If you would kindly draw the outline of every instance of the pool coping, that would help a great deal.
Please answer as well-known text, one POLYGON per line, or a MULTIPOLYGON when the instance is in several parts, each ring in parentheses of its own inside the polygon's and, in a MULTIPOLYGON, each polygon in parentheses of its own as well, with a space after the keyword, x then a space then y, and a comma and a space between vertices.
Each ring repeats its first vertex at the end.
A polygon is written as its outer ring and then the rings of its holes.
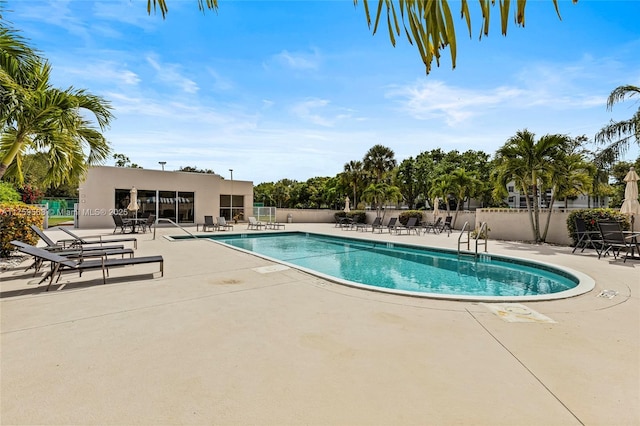
MULTIPOLYGON (((453 301, 476 302, 524 302, 561 300, 586 294, 595 288, 595 280, 586 274, 568 267, 540 261, 484 252, 479 254, 490 256, 507 262, 511 261, 543 267, 552 272, 571 276, 577 280, 578 284, 570 289, 555 293, 519 296, 490 296, 445 294, 392 289, 359 283, 325 274, 321 272, 248 250, 233 246, 216 240, 210 237, 221 237, 220 233, 214 234, 200 234, 194 237, 181 236, 177 238, 165 235, 164 238, 172 242, 202 239, 248 254, 301 271, 328 281, 342 285, 369 291, 412 297, 453 301)), ((263 235, 268 236, 290 234, 301 234, 352 240, 362 242, 371 243, 373 240, 349 236, 337 236, 332 234, 304 231, 280 231, 265 233, 241 232, 231 232, 225 236, 256 236, 263 235)), ((414 244, 403 242, 390 242, 380 241, 380 245, 402 246, 415 249, 455 254, 456 250, 445 248, 414 244)))

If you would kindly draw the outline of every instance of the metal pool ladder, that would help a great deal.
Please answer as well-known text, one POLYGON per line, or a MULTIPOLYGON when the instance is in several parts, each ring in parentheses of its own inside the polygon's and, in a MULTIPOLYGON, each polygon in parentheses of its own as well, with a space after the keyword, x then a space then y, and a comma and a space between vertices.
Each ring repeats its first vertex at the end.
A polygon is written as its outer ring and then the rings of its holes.
POLYGON ((464 225, 458 239, 458 246, 457 250, 458 256, 465 255, 473 255, 476 262, 478 258, 478 245, 484 245, 484 252, 487 252, 488 227, 486 222, 482 222, 479 230, 474 238, 475 240, 475 252, 470 252, 470 242, 471 240, 469 222, 467 221, 464 225), (467 247, 466 251, 461 250, 461 245, 466 243, 467 247), (465 235, 466 230, 466 240, 462 240, 463 235, 465 235), (482 239, 485 241, 478 241, 482 239))
POLYGON ((175 227, 179 228, 194 238, 198 238, 196 236, 186 229, 172 220, 167 218, 157 218, 155 222, 153 240, 157 239, 156 238, 156 229, 157 225, 160 221, 172 223, 175 227))

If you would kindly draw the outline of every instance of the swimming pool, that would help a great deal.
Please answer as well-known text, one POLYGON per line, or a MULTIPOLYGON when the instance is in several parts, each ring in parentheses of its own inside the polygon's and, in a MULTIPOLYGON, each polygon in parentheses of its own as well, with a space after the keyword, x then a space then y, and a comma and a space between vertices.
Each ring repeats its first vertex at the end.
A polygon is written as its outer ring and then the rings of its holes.
POLYGON ((544 300, 570 297, 589 291, 594 285, 593 280, 576 271, 568 271, 551 265, 514 258, 483 254, 478 257, 460 256, 455 251, 430 248, 408 244, 340 237, 301 232, 284 232, 264 234, 236 234, 209 236, 211 240, 279 262, 343 284, 375 290, 409 295, 464 300, 498 300, 505 301, 544 300))

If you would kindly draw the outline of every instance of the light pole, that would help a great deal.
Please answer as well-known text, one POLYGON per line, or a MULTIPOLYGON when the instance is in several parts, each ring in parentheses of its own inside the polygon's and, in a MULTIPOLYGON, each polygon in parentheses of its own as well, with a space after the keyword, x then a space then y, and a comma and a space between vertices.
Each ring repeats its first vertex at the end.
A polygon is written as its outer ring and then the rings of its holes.
POLYGON ((230 205, 230 220, 233 220, 233 169, 229 169, 229 170, 231 174, 231 186, 230 205))
POLYGON ((163 172, 165 169, 165 167, 166 161, 160 161, 159 164, 161 165, 162 169, 163 172))

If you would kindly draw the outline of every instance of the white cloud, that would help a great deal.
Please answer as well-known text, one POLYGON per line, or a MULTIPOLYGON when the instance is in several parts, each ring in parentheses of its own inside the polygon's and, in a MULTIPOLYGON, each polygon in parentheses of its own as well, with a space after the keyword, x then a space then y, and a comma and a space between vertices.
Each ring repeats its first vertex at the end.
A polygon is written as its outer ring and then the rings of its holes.
POLYGON ((273 60, 277 63, 284 65, 295 70, 315 70, 319 68, 320 62, 320 57, 317 51, 315 50, 311 53, 295 52, 291 52, 284 50, 281 52, 273 56, 273 60))
POLYGON ((146 57, 147 61, 157 72, 157 78, 162 81, 174 86, 178 87, 185 92, 191 94, 198 92, 199 88, 196 82, 182 75, 179 70, 180 66, 173 64, 161 64, 152 54, 146 57))
POLYGON ((114 85, 135 86, 140 82, 140 77, 135 72, 128 70, 124 64, 112 61, 103 61, 100 60, 93 62, 88 61, 84 63, 60 61, 61 66, 56 66, 55 71, 60 72, 68 76, 72 76, 74 80, 80 79, 87 81, 98 81, 104 84, 114 85), (72 67, 67 64, 73 64, 78 66, 72 67))
POLYGON ((213 81, 212 86, 216 91, 226 91, 230 90, 234 88, 233 82, 229 79, 223 76, 218 72, 214 69, 210 68, 207 68, 208 73, 213 77, 213 81))
POLYGON ((315 111, 319 109, 323 109, 330 104, 330 100, 320 99, 309 99, 295 104, 291 109, 292 113, 303 120, 322 126, 330 127, 334 125, 335 120, 321 115, 315 111))
POLYGON ((433 118, 444 118, 448 126, 453 126, 474 116, 483 114, 487 108, 517 99, 522 97, 522 91, 517 89, 505 87, 499 87, 489 92, 449 86, 439 81, 418 81, 408 85, 394 87, 387 91, 386 98, 398 98, 402 110, 407 112, 413 117, 420 120, 427 120, 433 118))

